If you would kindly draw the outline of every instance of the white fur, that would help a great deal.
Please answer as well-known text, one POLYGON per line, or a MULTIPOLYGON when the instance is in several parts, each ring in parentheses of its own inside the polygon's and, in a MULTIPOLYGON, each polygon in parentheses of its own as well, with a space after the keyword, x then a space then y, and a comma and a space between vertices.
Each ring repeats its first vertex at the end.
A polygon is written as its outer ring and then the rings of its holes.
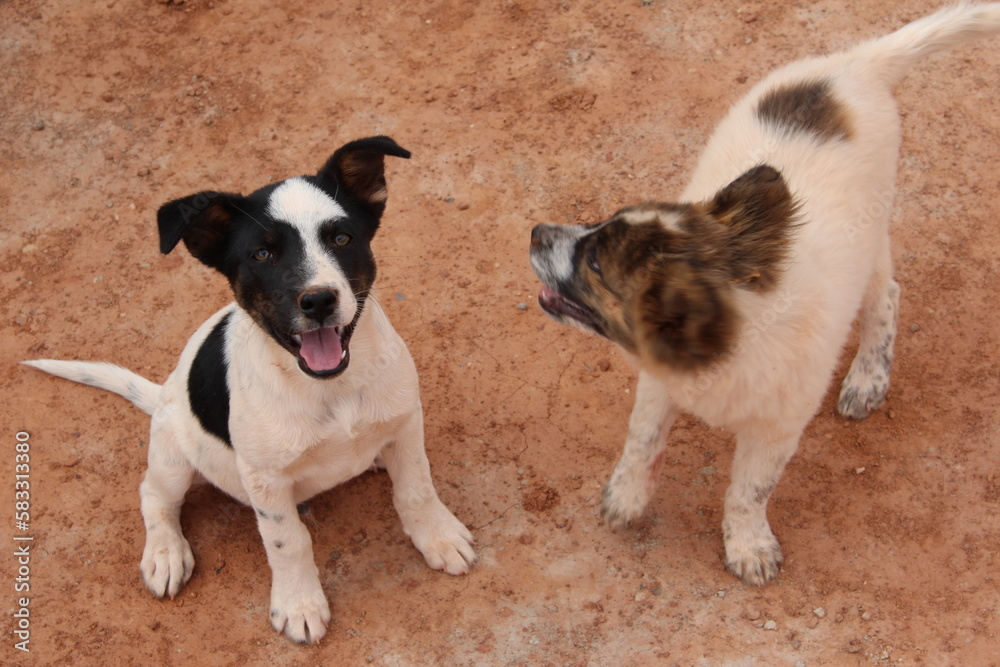
POLYGON ((305 270, 310 277, 306 284, 310 287, 321 287, 330 289, 338 295, 337 303, 336 324, 345 325, 350 323, 357 309, 357 303, 343 270, 322 245, 319 233, 323 223, 345 218, 346 214, 343 208, 323 190, 301 178, 292 178, 285 181, 271 193, 268 203, 268 214, 277 219, 289 223, 298 229, 305 247, 305 270))
POLYGON ((766 503, 805 426, 818 409, 854 318, 861 312, 861 346, 843 386, 839 408, 844 415, 861 419, 882 402, 887 391, 899 290, 892 278, 888 231, 900 140, 900 123, 890 87, 921 55, 1000 31, 1000 4, 949 8, 847 52, 792 63, 769 76, 731 109, 714 133, 680 201, 706 201, 748 169, 761 163, 780 170, 800 207, 800 224, 792 235, 789 261, 775 290, 765 293, 734 289, 743 324, 732 355, 701 371, 686 372, 660 367, 643 367, 623 455, 604 493, 604 516, 617 526, 638 517, 647 504, 666 443, 665 435, 679 410, 690 411, 712 425, 732 429, 737 439, 731 486, 727 492, 723 525, 728 568, 749 583, 759 584, 775 576, 783 556, 766 520, 766 503), (820 79, 829 80, 833 97, 847 108, 852 135, 848 140, 826 140, 802 131, 789 132, 761 122, 754 111, 762 96, 783 84, 820 79))
POLYGON ((318 641, 324 634, 331 615, 313 558, 310 534, 297 516, 297 504, 382 463, 392 479, 394 503, 406 532, 431 567, 462 575, 475 560, 471 534, 438 499, 424 449, 422 413, 416 370, 411 356, 374 296, 369 296, 352 338, 350 367, 331 381, 306 377, 292 355, 278 345, 237 304, 230 304, 208 319, 189 340, 176 369, 161 387, 121 368, 99 363, 43 360, 28 363, 49 373, 121 393, 152 415, 147 472, 139 490, 147 537, 140 568, 146 585, 159 597, 176 595, 194 571, 193 552, 181 531, 179 516, 185 493, 198 473, 231 496, 255 508, 272 575, 270 618, 272 626, 297 642, 318 641), (224 340, 229 369, 231 448, 204 431, 191 410, 187 389, 189 370, 203 341, 224 316, 231 316, 224 340))

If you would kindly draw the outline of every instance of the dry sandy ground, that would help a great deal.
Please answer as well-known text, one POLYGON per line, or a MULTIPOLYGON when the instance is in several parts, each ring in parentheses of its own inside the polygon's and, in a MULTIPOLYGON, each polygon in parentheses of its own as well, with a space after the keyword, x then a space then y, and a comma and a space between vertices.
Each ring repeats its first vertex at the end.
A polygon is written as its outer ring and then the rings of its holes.
POLYGON ((2 558, 3 664, 70 664, 679 665, 987 665, 998 661, 1000 366, 997 356, 1000 190, 1000 39, 939 57, 918 67, 898 90, 905 130, 893 236, 902 300, 895 381, 888 403, 864 423, 837 417, 832 388, 776 491, 769 513, 787 558, 780 577, 766 588, 747 588, 723 571, 720 520, 733 444, 726 434, 685 418, 674 431, 662 486, 639 526, 613 533, 598 521, 598 497, 622 444, 636 377, 609 343, 552 323, 539 310, 527 257, 528 231, 537 222, 595 221, 628 202, 676 196, 716 120, 762 74, 791 59, 885 33, 940 6, 938 0, 768 2, 452 0, 338 2, 188 1, 35 2, 0 1, 0 201, 3 452, 0 456, 5 542, 30 534, 30 654, 14 649, 16 558, 2 558), (386 132, 415 153, 412 161, 389 161, 390 205, 377 243, 382 300, 421 370, 429 453, 440 494, 477 537, 481 560, 468 576, 454 578, 429 570, 400 530, 385 474, 367 474, 314 500, 308 523, 335 620, 321 646, 293 646, 267 625, 269 574, 252 512, 207 487, 192 491, 182 520, 198 561, 193 579, 175 600, 157 601, 141 586, 137 566, 144 540, 136 493, 144 467, 148 417, 115 396, 44 376, 14 363, 37 356, 112 360, 162 382, 194 327, 229 299, 224 280, 182 253, 160 257, 153 220, 161 202, 204 188, 241 191, 317 168, 343 141, 386 132), (30 528, 15 529, 14 444, 23 429, 30 441, 30 528))

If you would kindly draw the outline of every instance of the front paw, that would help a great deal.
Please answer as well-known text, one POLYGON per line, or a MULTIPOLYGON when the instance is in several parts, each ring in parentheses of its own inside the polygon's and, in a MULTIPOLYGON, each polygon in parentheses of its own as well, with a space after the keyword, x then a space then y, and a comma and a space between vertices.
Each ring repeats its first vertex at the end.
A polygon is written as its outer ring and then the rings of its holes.
POLYGON ((438 500, 436 505, 429 509, 417 512, 410 512, 403 520, 405 533, 410 536, 414 544, 423 555, 427 563, 432 569, 444 571, 452 575, 465 575, 476 560, 476 555, 473 547, 474 539, 470 531, 438 500))
POLYGON ((761 586, 777 576, 783 559, 780 545, 767 526, 764 532, 748 535, 725 530, 726 569, 748 585, 761 586))
POLYGON ((326 633, 331 617, 329 605, 318 580, 309 584, 301 585, 288 584, 280 585, 276 583, 272 585, 270 616, 271 625, 279 633, 283 632, 290 640, 300 644, 317 643, 326 633))
POLYGON ((148 589, 159 599, 168 594, 172 599, 191 577, 194 566, 194 557, 188 541, 179 533, 165 530, 148 533, 140 566, 141 575, 148 589))
POLYGON ((614 475, 605 486, 602 493, 601 515, 606 524, 613 529, 623 529, 641 517, 651 497, 649 485, 644 482, 637 483, 624 476, 614 475))

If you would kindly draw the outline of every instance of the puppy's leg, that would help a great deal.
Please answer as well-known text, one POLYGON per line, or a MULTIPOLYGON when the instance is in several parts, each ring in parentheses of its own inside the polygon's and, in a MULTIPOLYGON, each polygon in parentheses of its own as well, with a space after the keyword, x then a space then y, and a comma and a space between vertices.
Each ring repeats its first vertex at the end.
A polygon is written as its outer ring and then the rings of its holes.
POLYGON ((838 410, 842 416, 857 419, 863 419, 884 402, 890 382, 890 374, 893 362, 899 295, 899 286, 892 278, 891 255, 887 239, 865 296, 860 315, 860 346, 849 371, 843 382, 838 403, 838 410))
POLYGON ((400 517, 404 533, 410 537, 431 568, 443 570, 452 575, 465 574, 477 558, 472 546, 473 537, 469 530, 448 510, 438 497, 431 479, 429 463, 425 452, 422 411, 418 408, 399 432, 398 439, 382 448, 381 458, 393 483, 394 504, 400 517))
POLYGON ((723 527, 727 569, 748 584, 761 585, 776 576, 783 558, 780 546, 769 526, 766 515, 766 506, 786 464, 797 448, 800 432, 791 437, 772 438, 738 434, 731 481, 725 500, 723 527))
POLYGON ((272 573, 270 620, 272 627, 279 632, 283 632, 292 640, 299 643, 316 643, 325 635, 331 616, 328 602, 323 592, 314 558, 311 538, 307 529, 300 519, 294 497, 294 482, 279 471, 255 468, 238 458, 238 468, 258 520, 258 525, 272 573))
POLYGON ((602 517, 613 528, 624 527, 641 515, 655 491, 666 445, 666 438, 679 411, 672 403, 663 384, 645 372, 639 374, 636 399, 630 418, 628 432, 623 453, 602 495, 602 517))
POLYGON ((159 598, 168 595, 173 598, 190 578, 194 568, 194 557, 189 544, 182 534, 180 523, 180 514, 185 495, 192 482, 195 471, 181 451, 177 448, 174 433, 158 416, 154 416, 150 440, 147 469, 140 487, 141 510, 146 530, 146 540, 140 567, 143 580, 151 592, 159 598))

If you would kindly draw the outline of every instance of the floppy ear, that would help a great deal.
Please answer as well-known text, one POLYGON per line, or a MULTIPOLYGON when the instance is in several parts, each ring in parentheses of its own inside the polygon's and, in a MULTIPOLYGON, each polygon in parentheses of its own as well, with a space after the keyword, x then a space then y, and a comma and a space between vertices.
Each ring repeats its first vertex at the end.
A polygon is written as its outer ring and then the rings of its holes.
POLYGON ((384 174, 384 159, 386 155, 410 159, 411 153, 401 147, 392 139, 386 136, 375 136, 352 141, 338 149, 319 172, 318 177, 332 183, 337 191, 344 191, 369 209, 377 220, 381 218, 387 197, 387 189, 384 174))
POLYGON ((640 287, 637 318, 637 342, 640 355, 659 363, 686 370, 705 366, 721 358, 727 352, 736 332, 736 313, 728 297, 730 287, 716 271, 702 267, 684 257, 676 257, 658 263, 648 274, 648 282, 640 287))
POLYGON ((239 209, 238 201, 244 200, 240 195, 205 191, 166 203, 159 210, 157 215, 161 253, 166 254, 172 251, 182 238, 192 256, 208 266, 223 272, 225 244, 234 224, 234 218, 239 209))
POLYGON ((757 289, 765 290, 774 286, 780 273, 780 263, 786 257, 789 237, 795 225, 797 206, 780 172, 767 165, 760 165, 749 170, 717 193, 713 199, 698 206, 704 212, 711 216, 728 230, 727 237, 721 250, 733 282, 742 283, 757 289))

